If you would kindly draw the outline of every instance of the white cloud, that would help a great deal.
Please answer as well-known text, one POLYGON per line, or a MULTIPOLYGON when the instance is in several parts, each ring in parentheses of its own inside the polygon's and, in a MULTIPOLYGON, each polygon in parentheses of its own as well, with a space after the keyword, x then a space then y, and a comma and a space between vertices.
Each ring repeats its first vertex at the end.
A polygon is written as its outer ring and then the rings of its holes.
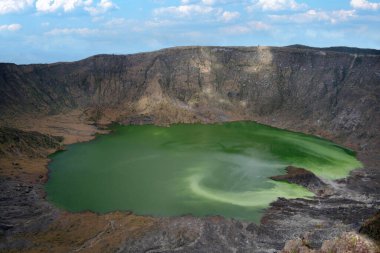
POLYGON ((35 0, 0 0, 0 15, 3 14, 21 11, 22 10, 32 5, 34 1, 35 0))
POLYGON ((248 7, 248 11, 251 11, 256 8, 259 8, 265 11, 270 11, 289 10, 294 10, 301 9, 306 7, 306 4, 300 4, 298 3, 294 0, 253 0, 253 5, 252 5, 248 7))
POLYGON ((84 6, 88 6, 92 4, 92 0, 37 0, 36 3, 36 7, 37 11, 42 12, 54 12, 60 9, 62 9, 66 12, 72 11, 73 10, 78 7, 84 6))
POLYGON ((63 35, 70 35, 74 34, 75 35, 86 36, 100 33, 98 29, 80 28, 56 28, 44 34, 46 35, 50 35, 54 36, 63 35))
POLYGON ((206 14, 212 13, 214 10, 214 8, 209 6, 204 6, 192 4, 193 5, 184 5, 165 7, 159 8, 154 10, 154 14, 157 15, 174 15, 180 17, 189 17, 193 15, 206 14))
POLYGON ((272 27, 271 26, 263 22, 259 21, 252 21, 248 23, 248 26, 252 29, 258 31, 268 30, 272 27))
POLYGON ((71 11, 79 7, 83 7, 86 11, 93 15, 103 14, 109 10, 118 7, 110 0, 101 0, 94 5, 93 0, 36 0, 36 7, 37 11, 42 12, 54 12, 58 10, 62 9, 66 12, 71 11))
POLYGON ((208 5, 212 5, 216 3, 218 1, 214 0, 201 0, 202 3, 208 5))
POLYGON ((110 0, 102 0, 95 6, 91 6, 85 7, 85 10, 89 12, 90 14, 95 16, 96 15, 102 14, 112 9, 114 9, 118 7, 110 0))
POLYGON ((314 39, 317 38, 334 39, 336 40, 344 38, 346 35, 344 31, 334 30, 335 31, 317 30, 312 30, 308 29, 305 33, 306 36, 314 39))
POLYGON ((202 0, 198 1, 192 0, 181 0, 181 4, 186 5, 193 3, 203 4, 208 5, 213 5, 217 3, 219 1, 217 0, 202 0))
POLYGON ((3 14, 20 11, 35 4, 35 7, 38 12, 55 12, 62 9, 65 12, 73 11, 75 8, 82 7, 92 15, 103 14, 109 10, 118 7, 110 0, 99 0, 95 5, 94 0, 0 0, 0 15, 3 14))
POLYGON ((370 2, 366 0, 351 0, 351 2, 350 3, 353 8, 358 9, 376 10, 380 9, 380 3, 376 3, 370 2))
POLYGON ((181 0, 181 4, 176 6, 170 6, 154 9, 153 14, 160 17, 155 18, 160 18, 163 16, 171 18, 169 19, 178 18, 193 18, 202 16, 202 19, 199 19, 199 21, 216 22, 229 22, 236 19, 240 17, 240 12, 236 11, 225 10, 223 8, 214 4, 225 3, 227 2, 223 0, 181 0))
MULTIPOLYGON (((158 28, 171 26, 176 25, 179 23, 171 20, 153 19, 145 22, 144 25, 146 28, 158 28)), ((141 24, 138 25, 141 27, 141 24)))
POLYGON ((228 26, 220 30, 224 33, 236 35, 242 34, 246 34, 259 31, 266 31, 271 29, 271 27, 270 25, 260 21, 251 21, 245 24, 241 25, 228 26))
POLYGON ((340 22, 346 21, 353 18, 357 17, 356 12, 355 10, 344 10, 330 11, 332 12, 313 10, 308 10, 307 12, 290 15, 269 15, 269 16, 272 20, 277 21, 283 22, 286 21, 296 23, 306 23, 318 21, 324 21, 329 22, 333 24, 340 22))
POLYGON ((122 26, 126 24, 126 19, 122 18, 114 18, 110 20, 105 23, 104 25, 111 28, 118 27, 122 26))
POLYGON ((355 10, 338 10, 336 11, 332 11, 330 14, 330 22, 333 23, 346 21, 352 18, 353 18, 357 17, 356 12, 355 10))
POLYGON ((223 22, 228 22, 238 18, 240 17, 240 13, 236 11, 232 12, 228 11, 224 11, 221 15, 220 20, 225 21, 223 22))
POLYGON ((0 31, 17 31, 21 29, 23 27, 19 24, 11 24, 9 25, 0 25, 0 31))

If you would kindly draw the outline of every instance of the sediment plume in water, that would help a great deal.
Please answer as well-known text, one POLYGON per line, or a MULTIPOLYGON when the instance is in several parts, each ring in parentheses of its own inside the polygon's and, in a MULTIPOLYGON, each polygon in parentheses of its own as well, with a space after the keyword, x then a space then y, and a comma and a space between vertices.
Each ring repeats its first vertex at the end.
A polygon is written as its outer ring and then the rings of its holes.
POLYGON ((142 215, 166 216, 191 214, 196 216, 217 215, 255 221, 259 220, 264 209, 279 197, 289 198, 312 197, 312 193, 298 185, 272 181, 268 177, 286 173, 283 170, 290 165, 306 168, 323 179, 336 179, 346 176, 350 170, 361 167, 361 163, 357 160, 352 152, 324 139, 274 128, 251 122, 234 122, 230 123, 207 125, 173 125, 168 128, 153 126, 113 126, 113 134, 101 136, 90 142, 71 145, 66 152, 62 152, 52 156, 50 179, 46 185, 49 200, 62 208, 72 211, 92 210, 98 212, 106 212, 118 210, 129 210, 142 215))

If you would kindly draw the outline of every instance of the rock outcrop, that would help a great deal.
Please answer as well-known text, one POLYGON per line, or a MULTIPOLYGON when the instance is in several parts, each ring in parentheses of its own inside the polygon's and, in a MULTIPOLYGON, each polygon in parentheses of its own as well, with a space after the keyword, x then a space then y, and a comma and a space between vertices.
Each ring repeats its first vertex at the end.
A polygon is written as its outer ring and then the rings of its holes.
POLYGON ((376 50, 350 50, 289 47, 282 48, 270 47, 184 47, 161 50, 155 52, 130 55, 98 55, 78 62, 35 65, 0 64, 0 108, 1 120, 20 114, 49 115, 76 109, 90 109, 93 113, 92 118, 97 119, 107 114, 107 110, 116 111, 117 117, 121 120, 130 116, 154 116, 156 123, 160 124, 201 121, 206 122, 239 119, 261 119, 265 122, 289 128, 308 129, 310 133, 321 130, 338 137, 360 139, 360 145, 368 148, 368 142, 373 142, 377 135, 380 116, 379 100, 380 86, 380 56, 376 50))
POLYGON ((305 169, 292 166, 289 166, 285 169, 287 173, 288 174, 269 177, 273 180, 278 181, 283 181, 285 182, 297 184, 302 186, 308 189, 313 192, 317 195, 324 195, 328 194, 332 191, 329 186, 325 183, 313 173, 305 169))
POLYGON ((380 246, 380 211, 374 215, 374 216, 367 220, 365 222, 362 226, 359 231, 360 233, 366 235, 376 241, 380 246))
POLYGON ((44 153, 45 150, 53 149, 53 150, 57 149, 61 147, 61 142, 63 141, 63 137, 50 136, 36 132, 27 132, 20 130, 12 128, 4 127, 0 127, 0 155, 28 155, 32 157, 35 156, 45 156, 49 153, 44 153))

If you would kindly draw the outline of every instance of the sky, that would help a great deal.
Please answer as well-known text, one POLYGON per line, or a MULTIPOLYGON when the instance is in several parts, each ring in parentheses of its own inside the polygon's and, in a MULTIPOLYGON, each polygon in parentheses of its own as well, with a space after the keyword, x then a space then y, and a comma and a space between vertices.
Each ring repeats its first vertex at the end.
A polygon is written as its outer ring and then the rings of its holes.
POLYGON ((320 47, 337 46, 347 46, 380 49, 380 1, 357 0, 184 0, 45 0, 0 0, 0 62, 11 62, 19 64, 36 63, 46 63, 79 60, 97 54, 127 54, 150 51, 168 47, 194 45, 211 46, 282 46, 296 44, 320 47))

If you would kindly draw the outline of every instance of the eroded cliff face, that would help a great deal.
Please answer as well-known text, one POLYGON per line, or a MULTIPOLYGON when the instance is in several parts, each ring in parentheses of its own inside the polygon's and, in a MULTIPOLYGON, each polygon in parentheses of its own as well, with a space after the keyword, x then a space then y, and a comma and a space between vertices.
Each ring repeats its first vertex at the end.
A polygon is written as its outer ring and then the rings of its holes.
MULTIPOLYGON (((281 48, 265 47, 184 47, 126 56, 100 55, 76 62, 39 65, 0 64, 0 251, 21 252, 220 252, 274 252, 283 248, 288 240, 285 250, 296 247, 310 250, 320 248, 323 242, 353 230, 359 231, 360 225, 380 208, 380 138, 378 133, 380 124, 380 51, 343 48, 320 49, 294 46, 281 48), (43 184, 47 179, 47 154, 60 147, 62 139, 53 136, 64 136, 63 145, 90 140, 95 133, 106 132, 99 129, 100 124, 115 121, 126 124, 139 124, 152 123, 164 125, 181 122, 218 122, 232 120, 254 120, 274 126, 309 133, 318 134, 354 149, 365 168, 354 171, 345 179, 323 182, 323 187, 328 187, 328 192, 312 199, 278 200, 269 207, 260 224, 214 217, 197 218, 192 216, 159 218, 136 216, 128 212, 99 215, 91 213, 67 213, 49 204, 44 198, 43 184)), ((327 252, 344 239, 327 242, 327 249, 316 252, 327 252)), ((289 175, 289 181, 296 179, 289 175)))
POLYGON ((113 111, 116 118, 121 121, 128 116, 148 115, 157 123, 191 122, 200 121, 204 122, 239 119, 261 119, 274 125, 285 122, 295 125, 308 125, 310 129, 322 129, 336 136, 352 135, 368 140, 374 138, 379 126, 380 62, 380 55, 372 54, 354 54, 309 48, 277 48, 263 47, 241 48, 206 47, 187 47, 162 50, 157 52, 123 56, 105 55, 95 56, 78 62, 20 66, 9 64, 0 64, 0 111, 2 115, 29 114, 56 114, 74 109, 90 110, 94 119, 99 119, 109 110, 113 111))

